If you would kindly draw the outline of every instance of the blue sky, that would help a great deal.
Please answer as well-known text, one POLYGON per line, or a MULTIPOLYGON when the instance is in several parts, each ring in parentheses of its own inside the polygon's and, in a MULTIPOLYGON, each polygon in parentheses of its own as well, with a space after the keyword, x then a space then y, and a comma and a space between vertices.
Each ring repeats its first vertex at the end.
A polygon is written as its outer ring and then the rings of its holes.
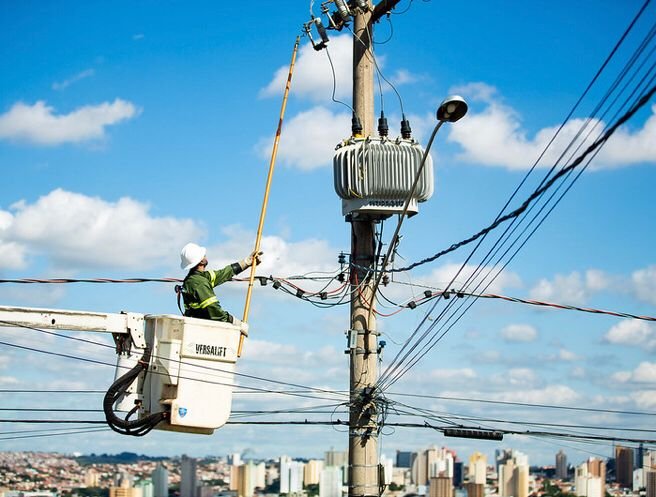
MULTIPOLYGON (((180 276, 178 250, 191 239, 208 246, 210 262, 218 266, 243 257, 253 246, 273 136, 293 42, 310 15, 309 2, 255 2, 246 9, 237 2, 87 2, 3 2, 0 14, 0 278, 180 276)), ((435 163, 436 193, 404 227, 399 253, 408 263, 423 258, 489 225, 581 94, 642 4, 638 2, 469 2, 401 1, 395 13, 375 26, 376 54, 381 71, 397 88, 416 138, 425 142, 434 124, 434 110, 445 96, 456 91, 469 100, 470 112, 462 121, 442 129, 431 152, 435 163)), ((656 327, 646 322, 535 308, 498 301, 478 302, 419 364, 391 390, 413 393, 626 410, 656 411, 656 327)), ((656 111, 652 101, 616 134, 490 290, 509 295, 652 315, 656 301, 652 186, 656 177, 656 111)), ((315 52, 303 36, 293 81, 265 228, 263 274, 280 276, 337 270, 337 253, 349 250, 350 235, 332 185, 333 146, 351 133, 349 109, 331 101, 333 82, 326 52, 315 52)), ((255 289, 249 338, 239 370, 262 377, 343 391, 348 378, 343 332, 349 324, 347 307, 320 309, 267 287, 255 289)), ((320 456, 325 449, 346 447, 346 433, 323 427, 289 429, 240 426, 224 428, 211 437, 153 433, 140 441, 109 434, 49 438, 0 441, 0 449, 157 453, 221 454, 252 448, 257 456, 320 456)), ((0 286, 0 304, 113 312, 176 313, 172 285, 139 285, 0 286)), ((0 388, 106 388, 114 371, 3 348, 0 357, 0 388)), ((382 438, 382 452, 418 449, 430 444, 453 446, 465 460, 474 448, 490 453, 507 445, 528 452, 531 462, 548 463, 561 446, 575 463, 593 453, 610 454, 609 445, 585 446, 511 437, 499 445, 445 440, 437 432, 399 430, 382 438)), ((414 398, 406 403, 436 411, 519 420, 643 427, 649 418, 503 407, 414 398)), ((652 25, 656 10, 651 5, 564 131, 570 138, 652 25)), ((470 252, 463 249, 397 278, 442 289, 470 252)), ((351 104, 351 35, 332 32, 329 48, 336 70, 336 99, 351 104)), ((420 320, 426 306, 378 321, 387 343, 383 368, 420 320)), ((99 408, 100 398, 59 395, 48 399, 2 393, 3 406, 99 408)), ((77 350, 77 344, 25 330, 0 329, 2 340, 61 351, 77 350)), ((236 395, 234 409, 290 408, 317 404, 317 400, 236 395)), ((244 284, 229 283, 218 293, 225 308, 241 314, 244 284)), ((385 85, 382 96, 392 135, 397 136, 401 112, 397 96, 385 85)), ((412 298, 410 286, 394 284, 384 291, 394 302, 412 298)), ((112 362, 112 353, 86 345, 77 352, 112 362)), ((547 169, 539 168, 514 203, 527 196, 547 169)), ((2 433, 26 429, 23 425, 2 425, 2 433)), ((388 238, 395 224, 385 223, 388 238)))

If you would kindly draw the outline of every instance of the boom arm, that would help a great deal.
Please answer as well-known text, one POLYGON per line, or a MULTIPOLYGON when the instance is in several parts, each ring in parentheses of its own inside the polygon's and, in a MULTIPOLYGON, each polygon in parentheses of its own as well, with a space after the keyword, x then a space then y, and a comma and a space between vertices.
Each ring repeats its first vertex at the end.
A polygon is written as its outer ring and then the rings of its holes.
POLYGON ((20 326, 49 329, 109 333, 114 334, 129 334, 135 346, 142 349, 145 347, 144 326, 144 315, 137 313, 106 313, 82 311, 0 306, 0 326, 20 326))

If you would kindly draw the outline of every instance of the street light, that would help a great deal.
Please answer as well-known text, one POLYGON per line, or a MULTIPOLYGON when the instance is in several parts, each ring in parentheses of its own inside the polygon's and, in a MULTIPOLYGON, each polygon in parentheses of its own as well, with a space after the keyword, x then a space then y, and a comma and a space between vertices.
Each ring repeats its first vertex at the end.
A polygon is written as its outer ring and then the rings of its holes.
POLYGON ((457 95, 453 95, 446 98, 440 105, 436 114, 439 121, 455 122, 462 118, 467 112, 468 106, 465 100, 461 97, 457 95))

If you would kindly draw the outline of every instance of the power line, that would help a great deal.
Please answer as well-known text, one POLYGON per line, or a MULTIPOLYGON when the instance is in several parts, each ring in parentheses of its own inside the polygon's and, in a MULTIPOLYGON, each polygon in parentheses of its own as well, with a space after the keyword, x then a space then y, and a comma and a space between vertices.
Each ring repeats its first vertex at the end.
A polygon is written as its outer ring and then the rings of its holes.
POLYGON ((414 394, 402 393, 400 392, 386 392, 386 395, 393 396, 400 396, 441 400, 478 403, 493 404, 548 409, 552 409, 567 410, 589 412, 605 413, 629 415, 656 416, 656 412, 632 411, 595 408, 591 408, 535 403, 530 403, 481 399, 476 399, 460 397, 414 394))
MULTIPOLYGON (((516 251, 511 255, 510 260, 515 257, 518 252, 524 245, 560 201, 574 183, 580 176, 582 172, 587 166, 603 144, 622 123, 626 122, 653 94, 655 88, 652 89, 635 102, 631 108, 621 117, 617 121, 613 126, 608 127, 604 133, 580 156, 572 163, 568 166, 564 167, 549 180, 546 179, 556 166, 554 165, 547 176, 529 199, 518 209, 505 216, 499 215, 495 221, 491 226, 498 226, 498 223, 502 222, 511 218, 511 216, 520 214, 524 211, 529 212, 533 209, 533 206, 527 209, 532 199, 536 199, 541 198, 550 186, 554 184, 559 177, 569 177, 569 173, 589 155, 590 157, 587 162, 574 178, 570 184, 546 213, 535 228, 531 231, 516 251)), ((412 364, 409 364, 404 371, 399 371, 400 366, 418 346, 421 341, 425 340, 428 334, 432 332, 448 311, 454 307, 454 302, 452 301, 447 306, 433 322, 428 327, 426 331, 417 339, 408 352, 407 351, 401 360, 400 358, 403 351, 401 349, 383 375, 384 376, 389 375, 390 379, 395 374, 394 378, 390 380, 390 383, 397 380, 420 359, 441 340, 441 339, 459 320, 474 302, 470 303, 451 324, 447 327, 448 323, 452 320, 457 312, 463 307, 464 303, 459 307, 437 331, 433 333, 432 337, 419 351, 415 353, 412 364)), ((478 239, 478 243, 472 251, 467 259, 458 272, 453 278, 449 286, 455 281, 475 252, 479 247, 484 239, 490 231, 486 229, 480 232, 469 239, 451 246, 445 253, 462 245, 478 239)), ((406 343, 405 348, 410 341, 414 340, 421 327, 424 325, 430 314, 437 304, 437 300, 435 303, 406 343)), ((492 249, 493 250, 503 238, 518 217, 512 217, 512 223, 501 236, 492 249)), ((508 261, 487 284, 483 289, 484 292, 491 283, 500 273, 509 261, 508 261)), ((468 278, 467 284, 471 281, 475 274, 480 272, 483 262, 481 262, 474 274, 468 278)), ((635 22, 644 8, 644 7, 627 30, 618 44, 622 41, 631 27, 635 22)), ((546 203, 531 221, 531 223, 539 216, 546 205, 546 203)), ((623 78, 633 61, 623 70, 623 78)), ((404 270, 415 266, 412 265, 407 268, 399 268, 392 271, 404 270)), ((480 286, 483 282, 481 281, 473 291, 477 291, 480 286)), ((553 192, 547 203, 553 199, 555 192, 553 192)), ((501 257, 504 257, 510 249, 507 249, 501 257)), ((520 237, 525 233, 527 228, 524 228, 520 237)), ((557 192, 563 184, 561 183, 556 190, 557 192)), ((491 252, 483 259, 486 260, 491 252)), ((379 380, 379 385, 382 384, 382 380, 379 380)), ((487 273, 489 277, 492 270, 487 273)), ((639 50, 643 50, 644 44, 639 50)), ((579 131, 577 138, 579 137, 581 132, 579 131)), ((607 93, 605 100, 610 93, 607 93)), ((587 122, 591 122, 589 118, 587 122)), ((514 228, 513 232, 518 228, 514 228)), ((507 203, 504 209, 509 204, 507 203)), ((615 88, 616 84, 612 86, 615 88)), ((564 155, 563 152, 561 159, 564 155)), ((513 244, 517 243, 516 240, 513 244)), ((632 98, 632 94, 629 98, 632 98)))
POLYGON ((107 392, 104 390, 75 390, 53 389, 0 389, 0 393, 17 393, 36 394, 45 393, 52 394, 50 393, 59 394, 103 394, 107 392))
POLYGON ((48 432, 37 434, 28 435, 6 436, 0 437, 0 441, 21 439, 36 438, 59 436, 66 436, 80 434, 103 432, 108 432, 112 431, 108 428, 94 428, 92 429, 86 429, 76 430, 64 432, 48 432))
MULTIPOLYGON (((334 391, 270 379, 209 366, 204 366, 196 364, 192 364, 179 360, 174 362, 203 370, 213 371, 221 373, 230 373, 236 376, 287 386, 298 387, 320 393, 335 395, 334 391)), ((67 354, 58 353, 0 341, 0 345, 4 345, 37 352, 78 360, 114 367, 114 364, 109 363, 67 354)), ((20 327, 47 334, 54 335, 58 337, 105 347, 115 348, 106 344, 52 332, 31 326, 0 321, 0 323, 10 324, 14 326, 20 327)), ((228 385, 237 388, 260 390, 270 393, 282 393, 282 392, 241 385, 235 385, 219 382, 213 382, 192 378, 185 378, 197 381, 221 385, 228 385)), ((285 392, 284 394, 302 396, 310 398, 319 398, 317 397, 285 392)), ((151 371, 150 374, 165 374, 160 372, 151 371)), ((153 358, 162 358, 157 356, 153 356, 153 358)), ((336 395, 344 395, 340 393, 336 395)))
POLYGON ((436 298, 443 297, 449 298, 451 297, 462 298, 466 296, 471 297, 490 299, 498 299, 516 303, 520 303, 534 306, 545 307, 563 310, 570 310, 588 313, 606 315, 617 317, 635 319, 647 321, 656 321, 656 317, 643 315, 639 315, 626 312, 606 310, 550 302, 491 293, 475 293, 463 290, 446 290, 433 287, 402 282, 393 282, 402 285, 415 286, 432 290, 423 292, 423 295, 404 304, 399 304, 390 300, 381 293, 381 295, 386 301, 395 306, 401 308, 414 308, 436 298))
MULTIPOLYGON (((234 385, 231 383, 220 382, 203 379, 184 377, 180 377, 180 379, 186 379, 199 382, 218 385, 230 386, 236 389, 259 391, 270 394, 276 394, 294 396, 316 399, 323 398, 316 395, 309 395, 301 394, 279 390, 271 390, 243 385, 234 385)), ((83 361, 105 366, 115 367, 114 364, 72 355, 54 352, 16 344, 0 341, 0 345, 2 345, 64 358, 83 361)), ((281 382, 277 381, 234 372, 235 375, 245 376, 251 378, 285 385, 300 386, 289 383, 281 382)), ((207 369, 225 373, 225 370, 189 364, 189 366, 197 367, 201 369, 207 369)), ((329 394, 335 394, 329 390, 315 389, 311 387, 306 387, 317 393, 321 392, 329 394)), ((150 374, 166 374, 156 371, 151 371, 150 374)))
POLYGON ((646 94, 642 96, 636 104, 630 109, 598 139, 592 144, 574 161, 561 169, 540 187, 533 192, 519 207, 509 213, 499 217, 496 221, 468 238, 453 244, 449 247, 431 256, 409 265, 405 267, 388 269, 384 272, 401 272, 410 270, 427 263, 432 262, 445 255, 480 238, 495 229, 500 225, 509 220, 516 218, 526 211, 531 204, 553 186, 555 182, 572 171, 582 163, 590 154, 595 152, 600 147, 611 137, 618 127, 622 125, 626 122, 651 99, 656 91, 656 86, 650 89, 646 94))

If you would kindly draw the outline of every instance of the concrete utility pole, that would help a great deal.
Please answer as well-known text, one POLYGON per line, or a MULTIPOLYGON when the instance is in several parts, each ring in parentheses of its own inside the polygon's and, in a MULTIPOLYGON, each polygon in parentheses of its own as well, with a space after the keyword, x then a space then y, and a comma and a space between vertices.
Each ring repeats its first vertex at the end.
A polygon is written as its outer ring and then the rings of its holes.
MULTIPOLYGON (((372 401, 372 388, 377 379, 378 345, 375 314, 368 309, 368 304, 375 305, 372 298, 373 280, 367 271, 351 266, 351 306, 350 333, 356 334, 355 347, 350 349, 350 385, 348 497, 377 497, 380 492, 378 449, 378 431, 376 407, 372 401), (362 283, 361 292, 356 288, 362 283)), ((366 12, 355 8, 354 17, 353 61, 353 108, 363 127, 362 135, 366 137, 372 134, 374 127, 374 94, 373 87, 374 66, 372 53, 373 23, 397 4, 399 0, 384 0, 374 7, 367 1, 369 7, 366 12)), ((374 219, 363 216, 354 216, 351 220, 351 261, 361 267, 373 268, 375 260, 374 219)))

